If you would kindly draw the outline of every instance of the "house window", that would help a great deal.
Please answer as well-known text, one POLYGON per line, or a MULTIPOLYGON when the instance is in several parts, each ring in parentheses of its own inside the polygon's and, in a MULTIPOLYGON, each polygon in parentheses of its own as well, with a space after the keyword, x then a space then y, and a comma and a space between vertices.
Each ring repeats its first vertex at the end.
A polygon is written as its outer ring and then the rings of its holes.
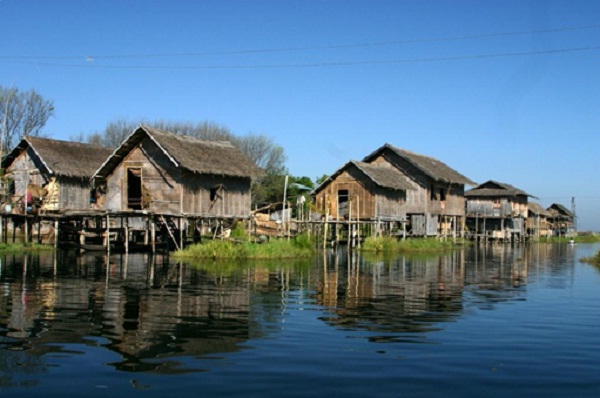
POLYGON ((437 201, 438 199, 436 192, 435 187, 434 185, 431 185, 430 190, 430 200, 433 201, 437 201))
POLYGON ((444 189, 440 189, 440 200, 442 201, 446 201, 446 191, 445 193, 444 189))
POLYGON ((210 201, 213 202, 221 198, 221 194, 219 192, 222 190, 223 186, 224 185, 220 184, 215 186, 210 189, 210 201))

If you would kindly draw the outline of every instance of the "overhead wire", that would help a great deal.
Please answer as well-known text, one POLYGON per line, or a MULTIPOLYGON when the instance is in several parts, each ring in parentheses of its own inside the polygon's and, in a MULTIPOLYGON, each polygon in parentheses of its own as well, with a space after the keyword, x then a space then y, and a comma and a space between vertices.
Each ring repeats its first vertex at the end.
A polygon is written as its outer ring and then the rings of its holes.
POLYGON ((396 64, 422 63, 514 57, 546 55, 600 50, 600 46, 575 47, 530 51, 431 57, 395 59, 344 61, 268 64, 248 64, 182 65, 103 65, 95 62, 96 60, 117 59, 131 59, 168 58, 216 55, 235 55, 316 50, 386 46, 416 43, 458 41, 510 36, 526 35, 579 30, 599 29, 600 25, 587 25, 539 30, 504 32, 483 34, 411 39, 392 41, 316 46, 252 49, 229 51, 197 52, 179 53, 151 54, 64 56, 28 56, 0 55, 0 63, 32 65, 43 67, 109 69, 134 70, 178 70, 257 69, 309 68, 396 64), (83 60, 83 63, 71 63, 57 62, 69 60, 83 60))
POLYGON ((375 42, 340 44, 313 46, 308 46, 254 49, 196 52, 165 53, 149 54, 122 54, 94 55, 90 54, 84 55, 44 56, 28 55, 24 56, 12 55, 0 55, 0 60, 4 59, 21 60, 57 60, 82 59, 86 60, 107 59, 130 59, 180 57, 224 55, 235 55, 284 52, 324 50, 351 48, 362 48, 436 42, 459 41, 514 36, 563 32, 581 30, 600 29, 600 25, 587 25, 585 26, 576 26, 537 30, 505 32, 500 32, 483 34, 465 35, 397 40, 375 42))
POLYGON ((595 51, 600 50, 600 46, 567 48, 533 51, 481 54, 458 56, 433 57, 398 59, 363 61, 342 61, 310 63, 280 64, 227 65, 170 65, 154 66, 132 65, 99 65, 89 62, 85 64, 71 64, 48 62, 24 61, 14 61, 0 60, 1 63, 26 64, 40 66, 79 68, 138 70, 163 70, 167 69, 180 70, 240 69, 267 69, 300 68, 335 67, 369 65, 399 64, 406 63, 423 63, 449 61, 471 60, 525 56, 545 55, 576 52, 595 51))

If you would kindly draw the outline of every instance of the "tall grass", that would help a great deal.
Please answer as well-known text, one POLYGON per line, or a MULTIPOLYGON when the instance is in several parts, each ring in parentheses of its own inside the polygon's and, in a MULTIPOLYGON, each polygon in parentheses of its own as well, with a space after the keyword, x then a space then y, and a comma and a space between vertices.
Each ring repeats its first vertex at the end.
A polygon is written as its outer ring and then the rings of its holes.
POLYGON ((214 240, 203 243, 196 244, 175 252, 173 257, 181 259, 275 259, 298 258, 304 258, 312 256, 315 250, 311 238, 306 235, 300 235, 291 240, 273 240, 260 244, 248 242, 238 242, 214 240))
MULTIPOLYGON (((405 240, 398 240, 392 237, 367 237, 361 247, 363 251, 370 252, 400 252, 423 251, 439 251, 450 250, 456 247, 456 245, 452 240, 446 240, 442 241, 434 238, 413 238, 405 240)), ((458 239, 456 243, 464 243, 463 239, 458 239)))
POLYGON ((600 267, 600 252, 599 250, 596 254, 591 257, 586 258, 582 258, 581 261, 591 264, 597 267, 600 267))
POLYGON ((0 243, 0 252, 26 252, 47 251, 51 251, 55 247, 47 245, 42 245, 37 243, 33 243, 26 246, 21 243, 14 243, 10 244, 4 243, 0 243))

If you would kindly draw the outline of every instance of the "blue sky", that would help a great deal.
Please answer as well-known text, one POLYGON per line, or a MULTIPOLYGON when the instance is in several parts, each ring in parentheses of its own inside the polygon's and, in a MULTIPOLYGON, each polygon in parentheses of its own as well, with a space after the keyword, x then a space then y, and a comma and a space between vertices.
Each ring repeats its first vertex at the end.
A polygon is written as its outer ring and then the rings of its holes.
POLYGON ((0 43, 0 85, 26 90, 33 88, 55 103, 56 113, 45 129, 53 138, 62 139, 103 129, 109 121, 119 118, 131 120, 210 121, 226 126, 239 136, 250 132, 268 135, 286 150, 291 175, 315 177, 332 173, 350 159, 359 160, 385 143, 437 158, 478 183, 491 179, 508 183, 533 194, 544 207, 556 202, 569 206, 574 196, 581 230, 600 230, 599 138, 600 112, 600 1, 338 1, 334 0, 274 1, 50 1, 0 0, 2 39, 0 43))

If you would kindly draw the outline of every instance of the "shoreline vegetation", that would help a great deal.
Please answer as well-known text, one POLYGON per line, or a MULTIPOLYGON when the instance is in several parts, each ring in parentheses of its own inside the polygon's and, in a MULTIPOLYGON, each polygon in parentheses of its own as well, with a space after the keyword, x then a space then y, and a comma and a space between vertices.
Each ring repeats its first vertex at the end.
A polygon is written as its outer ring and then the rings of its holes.
MULTIPOLYGON (((317 252, 317 241, 306 234, 302 234, 290 239, 274 239, 260 243, 253 242, 241 239, 229 240, 212 240, 205 243, 198 243, 172 253, 173 257, 178 260, 203 259, 221 260, 252 259, 258 260, 279 259, 299 259, 312 257, 317 252)), ((467 243, 464 239, 450 240, 441 240, 433 238, 419 238, 404 240, 398 240, 392 237, 367 237, 358 250, 370 253, 434 252, 453 250, 467 243)))
POLYGON ((244 259, 255 259, 259 260, 274 259, 283 259, 306 258, 313 256, 316 251, 312 238, 305 234, 301 234, 289 240, 285 239, 274 239, 260 243, 242 240, 212 240, 205 243, 198 243, 172 253, 175 259, 208 259, 221 260, 244 259))
MULTIPOLYGON (((222 240, 208 240, 171 253, 175 259, 182 260, 207 259, 218 260, 254 260, 306 259, 314 256, 321 240, 307 234, 301 234, 289 239, 279 238, 266 239, 259 242, 251 240, 244 228, 238 226, 232 232, 230 239, 222 240)), ((415 253, 431 253, 454 250, 463 246, 474 243, 463 238, 411 238, 404 240, 399 240, 394 237, 377 236, 379 237, 367 237, 356 250, 366 253, 374 254, 415 253)), ((54 250, 53 246, 34 243, 26 245, 22 243, 0 243, 0 253, 22 253, 54 250)), ((575 237, 554 237, 532 240, 533 243, 595 243, 600 242, 600 234, 583 234, 575 237)), ((600 251, 594 256, 582 260, 600 267, 600 251)))
POLYGON ((35 243, 25 245, 22 243, 0 243, 0 253, 6 253, 31 252, 46 251, 50 251, 54 250, 54 246, 47 245, 35 243))
POLYGON ((596 267, 600 268, 600 251, 598 251, 591 257, 586 257, 581 259, 581 261, 589 264, 596 267))

